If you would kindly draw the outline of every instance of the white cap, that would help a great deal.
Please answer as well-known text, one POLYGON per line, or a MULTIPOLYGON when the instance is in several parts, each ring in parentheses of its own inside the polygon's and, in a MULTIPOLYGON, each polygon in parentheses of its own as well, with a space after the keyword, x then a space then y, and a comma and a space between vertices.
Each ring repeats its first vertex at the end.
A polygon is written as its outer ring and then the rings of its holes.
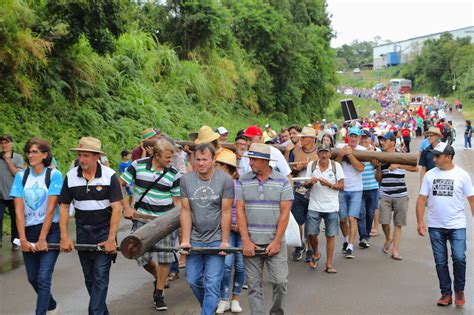
POLYGON ((215 130, 221 135, 222 135, 229 132, 228 131, 225 127, 220 126, 222 127, 219 127, 215 130))

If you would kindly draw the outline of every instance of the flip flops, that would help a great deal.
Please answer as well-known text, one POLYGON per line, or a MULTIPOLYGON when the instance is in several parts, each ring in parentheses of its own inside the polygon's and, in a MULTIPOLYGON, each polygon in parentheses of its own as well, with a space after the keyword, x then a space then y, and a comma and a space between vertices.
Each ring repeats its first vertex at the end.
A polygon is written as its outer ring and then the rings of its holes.
POLYGON ((390 250, 390 248, 392 244, 393 241, 390 241, 390 243, 388 247, 385 247, 385 243, 382 248, 382 252, 385 254, 389 254, 390 250))
POLYGON ((394 260, 400 261, 404 259, 399 255, 397 254, 398 255, 393 255, 392 253, 391 258, 394 260))
POLYGON ((325 270, 326 273, 331 274, 336 274, 337 272, 337 270, 333 267, 327 267, 325 270))
POLYGON ((315 258, 317 257, 312 256, 310 261, 309 263, 309 267, 314 270, 315 269, 318 267, 318 263, 321 257, 321 255, 318 256, 320 257, 315 258))

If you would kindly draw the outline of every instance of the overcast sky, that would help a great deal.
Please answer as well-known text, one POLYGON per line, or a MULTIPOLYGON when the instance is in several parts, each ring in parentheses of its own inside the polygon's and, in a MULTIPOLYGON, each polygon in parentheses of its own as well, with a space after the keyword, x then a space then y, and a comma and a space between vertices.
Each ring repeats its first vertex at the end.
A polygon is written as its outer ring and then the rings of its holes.
POLYGON ((332 42, 332 47, 339 47, 345 44, 350 44, 353 40, 368 41, 379 35, 382 39, 394 41, 440 32, 447 31, 474 25, 474 0, 468 0, 352 0, 326 0, 328 5, 328 11, 332 16, 332 28, 337 32, 337 37, 332 42))

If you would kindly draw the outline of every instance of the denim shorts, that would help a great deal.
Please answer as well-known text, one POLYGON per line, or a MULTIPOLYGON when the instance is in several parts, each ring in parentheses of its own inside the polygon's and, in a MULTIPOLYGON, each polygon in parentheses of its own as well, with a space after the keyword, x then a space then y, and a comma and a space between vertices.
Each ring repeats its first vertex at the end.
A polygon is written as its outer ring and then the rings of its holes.
POLYGON ((308 235, 320 235, 320 224, 322 219, 324 220, 325 228, 325 233, 326 237, 332 237, 338 235, 339 227, 339 218, 337 212, 331 212, 327 213, 323 212, 313 211, 309 210, 307 217, 307 224, 306 226, 308 235))
POLYGON ((294 195, 294 199, 292 205, 291 211, 298 225, 302 225, 306 222, 307 212, 308 214, 309 199, 305 198, 305 196, 295 192, 294 195))
POLYGON ((345 219, 349 216, 359 219, 360 215, 360 211, 362 199, 362 191, 343 191, 339 193, 339 215, 341 219, 345 219))

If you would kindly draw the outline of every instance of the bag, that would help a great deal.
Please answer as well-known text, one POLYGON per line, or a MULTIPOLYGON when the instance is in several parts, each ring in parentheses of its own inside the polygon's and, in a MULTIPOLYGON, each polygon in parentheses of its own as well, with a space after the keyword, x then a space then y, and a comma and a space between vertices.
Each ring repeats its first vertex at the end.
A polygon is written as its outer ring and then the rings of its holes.
POLYGON ((297 247, 301 247, 301 241, 298 223, 296 221, 292 213, 290 212, 289 216, 289 220, 286 231, 285 232, 285 237, 286 243, 288 246, 297 247))
POLYGON ((147 188, 136 203, 134 205, 134 209, 137 210, 138 210, 139 206, 141 203, 146 194, 150 191, 153 186, 160 181, 163 177, 170 169, 166 167, 163 170, 162 174, 150 185, 147 188))
MULTIPOLYGON (((45 180, 46 189, 47 188, 49 189, 51 178, 52 169, 48 167, 46 169, 45 180)), ((27 168, 25 171, 22 181, 22 186, 24 187, 27 181, 28 177, 30 173, 30 168, 27 168)))

